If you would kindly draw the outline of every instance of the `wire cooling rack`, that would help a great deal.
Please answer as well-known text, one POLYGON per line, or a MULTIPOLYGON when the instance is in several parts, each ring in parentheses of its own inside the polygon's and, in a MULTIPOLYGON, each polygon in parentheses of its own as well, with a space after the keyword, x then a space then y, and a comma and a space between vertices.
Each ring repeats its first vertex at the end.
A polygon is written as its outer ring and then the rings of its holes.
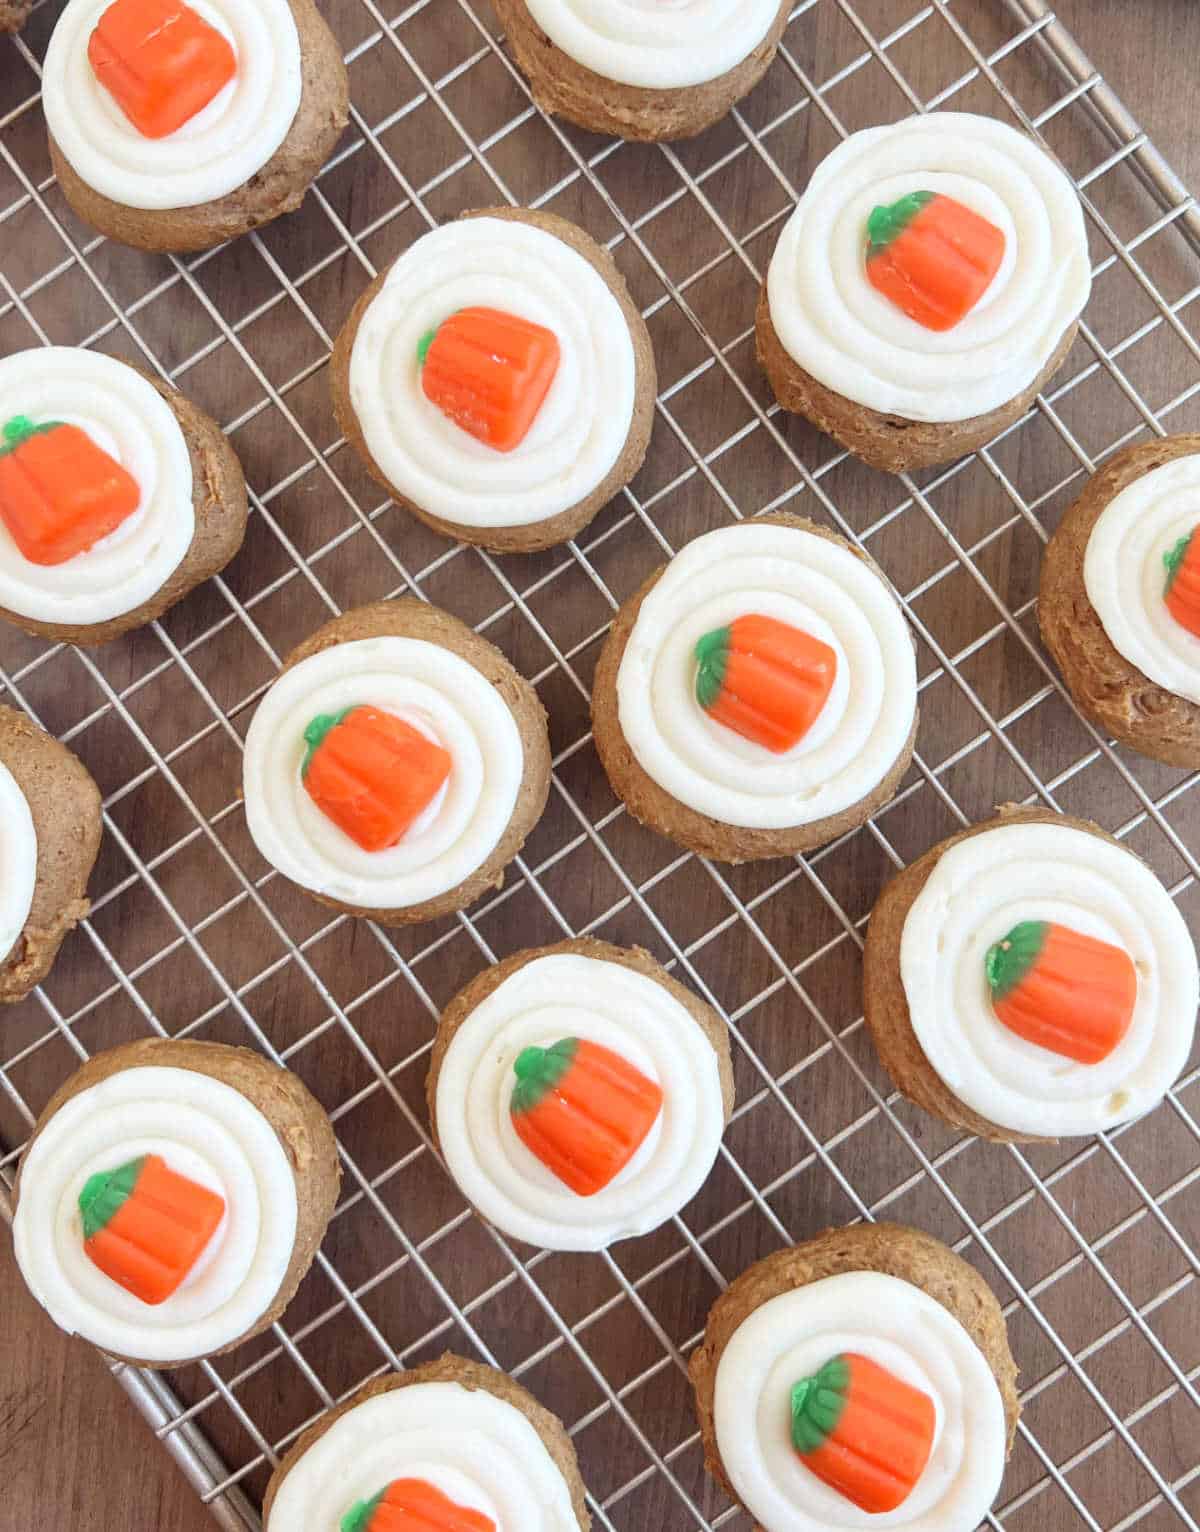
POLYGON ((1200 928, 1198 779, 1116 750, 1078 718, 1037 642, 1033 597, 1045 537, 1092 469, 1123 443, 1200 426, 1200 350, 1187 325, 1200 290, 1200 216, 1191 198, 1041 0, 801 0, 767 80, 723 123, 691 144, 634 147, 561 128, 539 115, 476 0, 332 0, 326 6, 352 71, 353 123, 301 213, 238 244, 187 262, 137 255, 97 239, 67 212, 48 166, 37 71, 57 7, 44 0, 22 38, 0 49, 0 352, 48 342, 96 346, 169 377, 224 423, 246 465, 254 504, 246 547, 228 571, 148 630, 93 653, 0 635, 0 692, 74 747, 102 783, 106 831, 90 914, 44 987, 2 1018, 0 1128, 6 1187, 36 1111, 80 1058, 146 1032, 251 1043, 296 1069, 333 1114, 344 1154, 345 1191, 320 1259, 281 1324, 231 1357, 162 1377, 113 1368, 225 1528, 253 1528, 269 1469, 309 1421, 367 1379, 454 1348, 507 1368, 564 1418, 578 1447, 598 1528, 748 1529, 705 1474, 683 1370, 715 1294, 752 1260, 833 1222, 882 1216, 923 1225, 975 1261, 1001 1295, 1022 1374, 1024 1417, 993 1528, 1195 1528, 1200 1511, 1200 1073, 1196 1061, 1151 1118, 1099 1138, 1018 1150, 960 1138, 898 1099, 875 1061, 860 1019, 860 956, 866 916, 885 877, 938 839, 1013 799, 1092 816, 1150 862, 1200 928), (874 473, 774 405, 753 360, 754 295, 779 230, 811 168, 845 132, 935 106, 991 112, 1039 134, 1075 177, 1086 205, 1097 284, 1075 351, 1037 408, 986 450, 950 468, 902 480, 874 473), (919 639, 922 701, 918 754, 901 792, 870 825, 808 858, 729 869, 682 854, 634 824, 610 794, 588 734, 588 680, 613 609, 674 549, 708 527, 787 506, 855 537, 888 571, 919 639), (324 377, 332 336, 371 275, 428 227, 466 208, 512 201, 551 208, 581 223, 611 248, 652 328, 662 387, 648 465, 575 544, 542 555, 496 559, 441 540, 384 501, 336 434, 324 377), (550 806, 501 892, 459 917, 396 933, 328 914, 271 873, 248 840, 238 793, 241 737, 283 654, 332 612, 396 592, 445 604, 499 644, 535 682, 551 714, 555 770, 550 806), (697 1201, 658 1233, 591 1258, 515 1249, 471 1216, 430 1148, 421 1087, 438 1009, 475 971, 521 946, 586 933, 647 946, 730 1019, 740 1100, 716 1169, 697 1201))

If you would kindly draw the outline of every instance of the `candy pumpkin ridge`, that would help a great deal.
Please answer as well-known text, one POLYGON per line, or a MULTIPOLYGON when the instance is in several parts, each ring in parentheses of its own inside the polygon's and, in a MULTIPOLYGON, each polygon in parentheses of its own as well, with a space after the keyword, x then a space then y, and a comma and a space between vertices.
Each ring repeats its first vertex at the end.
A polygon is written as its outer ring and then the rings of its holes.
POLYGON ((88 1178, 78 1200, 83 1222, 84 1240, 89 1240, 106 1227, 124 1203, 131 1196, 145 1164, 146 1156, 140 1156, 113 1170, 96 1172, 88 1178))
POLYGON ((301 776, 306 776, 314 756, 328 734, 351 714, 359 704, 353 704, 335 713, 324 713, 316 715, 305 728, 303 737, 308 747, 301 768, 301 776))
POLYGON ((546 1049, 532 1044, 520 1052, 513 1066, 518 1082, 513 1092, 511 1108, 514 1112, 523 1113, 533 1109, 547 1092, 553 1090, 567 1073, 578 1051, 579 1039, 565 1038, 546 1049))

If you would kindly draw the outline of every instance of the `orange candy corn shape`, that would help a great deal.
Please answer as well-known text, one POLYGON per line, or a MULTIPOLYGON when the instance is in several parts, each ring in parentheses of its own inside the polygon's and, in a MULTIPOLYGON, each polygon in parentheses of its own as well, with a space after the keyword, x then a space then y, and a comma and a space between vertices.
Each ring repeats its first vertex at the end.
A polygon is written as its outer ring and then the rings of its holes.
POLYGON ((146 1304, 156 1306, 172 1296, 191 1271, 220 1224, 227 1204, 219 1194, 171 1170, 161 1156, 153 1154, 138 1158, 114 1170, 90 1176, 79 1198, 86 1254, 105 1275, 146 1304))
POLYGON ((653 1126, 664 1104, 662 1088, 613 1050, 587 1040, 568 1037, 548 1048, 530 1047, 523 1050, 514 1065, 518 1081, 510 1103, 514 1129, 525 1144, 550 1171, 581 1197, 593 1195, 609 1184, 636 1153, 653 1126))
POLYGON ((24 417, 17 417, 4 424, 0 456, 0 517, 24 559, 43 567, 65 563, 113 532, 140 505, 141 493, 137 482, 127 470, 77 426, 55 422, 37 426, 24 417))
POLYGON ((875 208, 868 219, 867 277, 873 286, 916 322, 936 332, 952 329, 974 308, 992 282, 1003 260, 1007 240, 1002 230, 955 199, 927 191, 917 191, 888 206, 875 208))
POLYGON ((484 1513, 458 1505, 435 1486, 423 1479, 397 1479, 369 1500, 360 1501, 341 1519, 340 1532, 496 1532, 495 1522, 484 1513))
POLYGON ((404 720, 371 706, 355 706, 337 714, 318 715, 304 732, 309 749, 302 767, 302 780, 311 798, 327 817, 363 849, 373 853, 396 845, 435 797, 449 776, 453 760, 448 752, 404 720))
POLYGON ((809 730, 825 704, 836 677, 837 659, 834 649, 812 635, 768 616, 749 614, 702 636, 694 650, 699 667, 696 682, 696 700, 710 717, 745 738, 778 754, 793 748, 809 730))
POLYGON ((426 397, 460 428, 497 451, 508 452, 519 446, 531 427, 557 373, 560 361, 560 342, 550 329, 514 315, 483 306, 457 311, 423 339, 418 350, 422 387, 426 397))
POLYGON ((873 1514, 888 1513, 903 1504, 918 1483, 928 1463, 934 1440, 936 1412, 932 1398, 860 1354, 846 1353, 834 1357, 815 1374, 794 1385, 791 1398, 793 1446, 808 1469, 860 1509, 873 1514))
POLYGON ((984 963, 994 1011, 1001 1023, 1023 1038, 1054 1053, 1084 1064, 1097 1064, 1109 1056, 1128 1031, 1137 999, 1138 975, 1127 951, 1053 922, 1031 921, 1020 923, 989 950, 984 963))
POLYGON ((225 36, 182 0, 115 0, 102 15, 88 42, 88 57, 95 77, 109 92, 130 122, 146 138, 161 139, 175 132, 205 108, 238 73, 235 52, 225 36))
POLYGON ((1192 634, 1200 638, 1200 538, 1196 528, 1190 533, 1180 539, 1164 557, 1167 579, 1164 594, 1165 603, 1172 617, 1192 634))

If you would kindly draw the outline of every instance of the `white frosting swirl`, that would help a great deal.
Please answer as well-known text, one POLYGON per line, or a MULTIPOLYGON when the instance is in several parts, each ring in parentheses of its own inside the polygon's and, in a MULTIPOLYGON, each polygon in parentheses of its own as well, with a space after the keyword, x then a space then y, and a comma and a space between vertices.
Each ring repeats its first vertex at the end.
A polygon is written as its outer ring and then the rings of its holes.
POLYGON ((537 1430, 517 1408, 492 1393, 447 1381, 430 1381, 377 1394, 344 1413, 302 1455, 281 1481, 264 1532, 332 1532, 358 1501, 369 1500, 397 1478, 423 1478, 460 1505, 480 1511, 495 1521, 497 1532, 579 1532, 568 1486, 537 1430))
POLYGON ((525 0, 532 18, 556 46, 587 68, 611 80, 638 87, 660 89, 688 87, 714 80, 742 63, 766 37, 780 10, 779 0, 525 0))
POLYGON ((1032 140, 996 119, 961 113, 933 113, 851 135, 818 166, 781 235, 768 271, 770 316, 785 351, 822 384, 869 408, 919 421, 956 422, 997 409, 1027 388, 1040 373, 1089 298, 1091 271, 1080 200, 1067 177, 1032 140), (1007 237, 1003 264, 982 299, 959 324, 939 334, 911 319, 869 283, 866 273, 866 227, 872 209, 922 189, 949 195, 989 220, 1007 237))
POLYGON ((796 527, 749 522, 703 534, 677 554, 643 602, 618 668, 617 688, 620 728, 643 770, 676 799, 717 821, 740 826, 782 828, 815 822, 853 806, 880 784, 905 746, 916 711, 916 667, 912 641, 900 608, 877 574, 846 545, 796 527), (695 643, 705 634, 751 612, 773 617, 811 634, 832 647, 837 655, 837 677, 824 707, 805 737, 787 753, 774 754, 708 718, 695 699, 695 643))
POLYGON ((124 1068, 71 1099, 54 1114, 31 1146, 22 1165, 19 1201, 13 1223, 16 1259, 30 1291, 60 1327, 118 1355, 161 1364, 208 1355, 232 1343, 257 1323, 276 1297, 291 1261, 298 1217, 296 1186, 286 1153, 266 1117, 239 1091, 208 1075, 170 1066, 124 1068), (78 1198, 88 1178, 146 1154, 160 1154, 172 1170, 220 1193, 227 1205, 224 1219, 194 1269, 172 1296, 159 1305, 146 1305, 106 1276, 85 1253, 78 1198))
POLYGON ((288 878, 325 896, 365 909, 397 909, 422 903, 456 887, 479 868, 493 852, 511 818, 524 775, 524 754, 519 727, 498 689, 466 659, 441 645, 414 638, 387 636, 339 643, 284 672, 262 700, 245 739, 244 792, 248 827, 261 854, 288 878), (453 757, 449 781, 397 845, 381 852, 365 852, 315 805, 303 783, 304 730, 315 716, 368 704, 392 713, 429 736, 453 757))
POLYGON ((22 934, 29 916, 37 879, 38 842, 30 807, 21 788, 5 764, 0 760, 0 965, 5 962, 22 934))
POLYGON ((723 1351, 716 1374, 714 1404, 715 1429, 723 1465, 739 1497, 766 1532, 832 1532, 861 1528, 908 1528, 912 1532, 964 1532, 980 1523, 999 1491, 1006 1455, 1006 1422, 1000 1390, 984 1356, 960 1322, 939 1303, 908 1282, 881 1273, 861 1271, 826 1278, 766 1301, 743 1321, 723 1351), (844 1351, 861 1354, 928 1394, 936 1407, 936 1432, 930 1460, 908 1499, 894 1511, 877 1515, 862 1511, 807 1469, 791 1441, 791 1389, 844 1351))
POLYGON ((96 77, 87 56, 89 39, 112 0, 68 0, 52 35, 43 69, 42 98, 49 131, 72 168, 95 191, 124 206, 148 210, 191 207, 224 197, 249 181, 267 164, 286 138, 300 105, 302 90, 301 51, 298 29, 288 0, 188 0, 192 7, 231 42, 237 59, 237 75, 204 109, 175 132, 158 140, 143 136, 96 77))
POLYGON ((1164 601, 1167 574, 1162 559, 1180 539, 1200 526, 1200 455, 1188 455, 1163 464, 1135 480, 1110 501, 1093 526, 1085 552, 1084 579, 1088 597, 1115 649, 1152 681, 1189 701, 1200 703, 1200 638, 1188 631, 1171 614, 1164 601))
POLYGON ((594 491, 616 464, 632 423, 637 384, 635 351, 626 316, 604 278, 581 254, 556 236, 520 220, 482 217, 459 220, 420 237, 395 263, 362 317, 352 349, 348 381, 352 403, 372 459, 401 495, 440 519, 470 527, 529 526, 570 509, 594 491), (528 319, 553 331, 560 344, 560 366, 526 438, 511 452, 498 452, 461 429, 424 395, 418 362, 418 342, 460 308, 488 306, 528 319))
POLYGON ((110 536, 60 565, 42 566, 26 560, 0 519, 0 606, 31 620, 70 625, 95 625, 134 611, 158 592, 185 557, 194 535, 193 475, 186 441, 175 414, 146 378, 124 363, 86 349, 50 347, 16 353, 0 360, 0 425, 17 416, 26 416, 36 424, 57 420, 78 426, 128 470, 142 490, 138 508, 110 536))
POLYGON ((683 1207, 699 1190, 714 1164, 724 1128, 724 1110, 717 1056, 705 1033, 678 999, 654 979, 623 965, 574 953, 552 953, 525 964, 478 1004, 455 1034, 442 1062, 436 1093, 438 1137, 448 1168, 466 1197, 481 1214, 510 1236, 552 1250, 596 1251, 620 1239, 650 1232, 683 1207), (661 1086, 665 1097, 658 1120, 634 1157, 609 1185, 590 1197, 579 1196, 552 1174, 518 1137, 510 1119, 516 1057, 526 1046, 548 1046, 567 1037, 579 1037, 612 1049, 661 1086))
POLYGON ((1131 853, 1098 836, 1066 825, 1030 823, 1000 826, 963 840, 944 853, 906 916, 901 942, 901 972, 914 1032, 931 1066, 960 1100, 992 1122, 1016 1132, 1048 1136, 1086 1135, 1134 1118, 1155 1106, 1181 1071, 1189 1055, 1200 994, 1196 952, 1181 912, 1154 874, 1131 853), (1122 1043, 1101 1063, 1084 1065, 1023 1040, 995 1018, 984 963, 988 948, 1025 920, 1053 921, 1126 950, 1138 972, 1138 993, 1132 1020, 1122 1043))

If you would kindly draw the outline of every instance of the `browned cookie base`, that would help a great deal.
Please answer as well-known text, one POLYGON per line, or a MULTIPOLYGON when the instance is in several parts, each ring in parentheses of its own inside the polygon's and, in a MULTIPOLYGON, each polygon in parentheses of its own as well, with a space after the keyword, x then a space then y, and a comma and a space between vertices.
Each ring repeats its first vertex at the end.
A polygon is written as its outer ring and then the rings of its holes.
POLYGON ((533 1426, 567 1485, 580 1532, 588 1532, 591 1523, 585 1502, 586 1490, 580 1475, 575 1449, 561 1421, 537 1401, 532 1394, 505 1373, 447 1352, 435 1361, 367 1384, 342 1404, 330 1411, 302 1434, 275 1471, 269 1483, 263 1505, 264 1532, 289 1532, 271 1525, 271 1508, 285 1478, 309 1449, 341 1418, 359 1405, 388 1392, 430 1382, 455 1382, 470 1391, 484 1390, 517 1409, 533 1426))
POLYGON ((308 895, 325 906, 387 925, 404 925, 437 918, 467 906, 488 890, 502 887, 506 867, 516 855, 544 810, 550 783, 550 751, 545 712, 533 686, 516 671, 497 648, 450 614, 417 599, 403 599, 373 603, 350 611, 322 626, 287 657, 283 671, 339 643, 382 636, 412 637, 435 643, 467 660, 492 683, 512 713, 520 733, 525 761, 525 775, 509 824, 491 855, 475 873, 451 890, 421 904, 393 909, 355 907, 306 888, 308 895))
POLYGON ((337 42, 313 0, 288 0, 296 20, 301 50, 302 94, 297 114, 281 146, 263 168, 245 184, 221 198, 191 207, 155 210, 133 208, 101 195, 76 173, 51 136, 49 142, 52 164, 65 198, 77 216, 99 232, 123 244, 148 251, 184 253, 207 250, 265 224, 300 207, 309 186, 330 155, 350 115, 348 77, 337 42))
POLYGON ((0 34, 14 33, 22 27, 32 7, 32 0, 0 0, 0 34))
POLYGON ((1045 367, 1030 386, 998 409, 959 422, 935 423, 921 422, 876 411, 826 387, 800 366, 784 348, 771 318, 765 280, 759 296, 756 318, 756 348, 759 362, 766 372, 778 401, 785 410, 803 415, 842 446, 873 467, 896 474, 948 462, 980 449, 1025 413, 1064 363, 1076 336, 1077 324, 1072 324, 1045 367))
POLYGON ((556 237, 576 251, 596 269, 617 300, 629 329, 635 352, 636 386, 633 415, 623 448, 609 473, 585 499, 555 516, 528 525, 487 527, 468 526, 438 518, 404 495, 388 479, 371 454, 351 399, 349 376, 353 346, 364 315, 386 281, 390 267, 381 272, 359 298, 337 338, 331 359, 330 382, 336 418, 345 437, 360 455, 371 474, 396 503, 441 534, 499 553, 540 551, 576 536, 640 469, 650 440, 657 389, 655 362, 648 330, 612 257, 584 231, 554 214, 506 207, 477 210, 461 215, 466 218, 491 217, 528 223, 556 237))
POLYGON ((879 895, 870 917, 864 952, 864 1015, 881 1061, 898 1090, 918 1106, 956 1128, 994 1142, 1054 1142, 1052 1138, 1014 1132, 996 1124, 972 1110, 950 1090, 928 1060, 913 1029, 901 975, 900 944, 907 915, 943 854, 961 841, 1004 825, 1036 823, 1063 825, 1112 841, 1112 837, 1091 822, 1040 809, 1001 805, 996 817, 948 837, 895 876, 879 895))
POLYGON ((689 1367, 708 1471, 736 1502, 737 1496, 726 1474, 716 1438, 714 1408, 716 1377, 722 1354, 739 1326, 765 1302, 828 1277, 858 1271, 876 1271, 908 1282, 942 1305, 967 1331, 989 1365, 1003 1398, 1010 1453, 1021 1409, 1016 1389, 1017 1367, 1011 1355, 1003 1313, 997 1299, 978 1272, 937 1239, 921 1231, 899 1224, 880 1223, 828 1229, 807 1241, 764 1258, 740 1275, 716 1302, 709 1315, 702 1344, 693 1353, 689 1367))
POLYGON ((88 913, 87 885, 100 844, 102 825, 100 793, 87 770, 72 752, 32 723, 24 714, 0 704, 0 761, 9 769, 29 804, 38 841, 36 880, 30 912, 24 929, 10 953, 0 953, 0 1004, 21 1000, 49 973, 65 935, 88 913))
MULTIPOLYGON (((317 1253, 336 1203, 341 1177, 337 1146, 328 1116, 298 1076, 249 1050, 216 1043, 152 1038, 139 1040, 99 1054, 81 1067, 54 1095, 40 1116, 22 1156, 13 1193, 14 1209, 19 1201, 22 1174, 30 1148, 52 1117, 67 1101, 124 1069, 151 1066, 183 1069, 206 1075, 237 1090, 267 1118, 286 1153, 296 1184, 298 1219, 291 1260, 275 1298, 259 1320, 234 1342, 209 1355, 220 1355, 233 1350, 274 1323, 286 1309, 317 1253)), ((198 1357, 158 1362, 122 1357, 133 1364, 159 1370, 202 1359, 198 1357)))
POLYGON ((214 421, 181 394, 148 374, 142 373, 171 408, 181 426, 189 454, 193 477, 194 536, 182 561, 154 596, 134 610, 101 623, 82 625, 60 624, 33 619, 0 608, 0 618, 28 633, 87 646, 100 645, 154 620, 227 565, 242 546, 248 512, 246 488, 242 467, 228 440, 214 421))
POLYGON ((791 9, 791 0, 782 0, 776 19, 766 37, 740 64, 712 81, 684 88, 653 89, 628 85, 597 74, 557 47, 535 22, 524 0, 491 0, 537 104, 549 114, 560 116, 587 130, 632 140, 651 141, 675 140, 695 136, 722 118, 759 82, 773 60, 791 9))
POLYGON ((1173 766, 1193 768, 1200 766, 1200 706, 1157 685, 1115 649, 1088 597, 1084 580, 1084 561, 1089 537, 1101 514, 1118 494, 1144 475, 1180 457, 1200 453, 1200 434, 1175 436, 1127 448, 1114 456, 1089 482, 1079 499, 1067 512, 1043 556, 1038 610, 1041 633, 1080 711, 1100 729, 1136 751, 1173 766))
MULTIPOLYGON (((666 570, 664 565, 618 610, 596 665, 592 699, 593 733, 597 751, 615 793, 638 821, 689 850, 723 862, 736 863, 797 854, 827 844, 864 822, 892 799, 911 761, 919 718, 915 716, 909 737, 889 772, 871 793, 839 814, 789 829, 761 829, 729 825, 709 817, 680 802, 648 775, 634 755, 620 727, 617 688, 618 669, 643 601, 666 570)), ((754 524, 774 524, 799 528, 851 548, 846 540, 806 519, 781 513, 754 519, 754 524)), ((878 572, 874 562, 854 548, 855 555, 878 572)))

